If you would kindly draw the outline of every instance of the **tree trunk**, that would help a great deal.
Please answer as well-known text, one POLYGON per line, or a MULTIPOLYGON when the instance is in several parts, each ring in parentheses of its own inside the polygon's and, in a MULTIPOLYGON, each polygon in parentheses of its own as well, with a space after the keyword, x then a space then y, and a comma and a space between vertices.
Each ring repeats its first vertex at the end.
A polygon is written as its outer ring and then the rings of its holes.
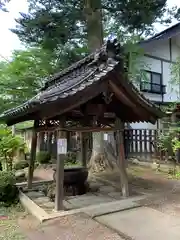
MULTIPOLYGON (((88 47, 91 52, 92 52, 101 47, 103 43, 103 32, 102 19, 102 15, 101 0, 85 0, 84 11, 85 16, 86 20, 87 32, 88 47)), ((93 133, 93 144, 92 155, 89 164, 91 170, 96 171, 101 170, 102 168, 102 164, 103 160, 105 160, 104 148, 103 133, 93 133)))
POLYGON ((98 172, 104 170, 103 167, 103 162, 105 159, 104 150, 104 146, 103 133, 99 133, 97 132, 92 134, 93 141, 92 152, 91 158, 89 163, 89 167, 92 172, 98 172))
POLYGON ((95 132, 97 133, 93 133, 93 143, 92 154, 91 158, 89 162, 89 168, 91 172, 98 172, 108 170, 112 170, 117 166, 116 163, 116 157, 114 153, 113 146, 112 148, 111 144, 106 141, 104 141, 104 134, 101 132, 95 132))
MULTIPOLYGON (((88 47, 91 52, 92 52, 101 47, 103 43, 103 32, 102 15, 102 11, 101 0, 85 0, 84 11, 85 16, 86 20, 87 32, 88 47)), ((107 150, 112 149, 110 145, 106 141, 106 145, 104 139, 104 134, 101 132, 98 133, 94 133, 92 134, 93 142, 92 155, 90 159, 89 164, 90 171, 97 172, 106 170, 108 168, 112 169, 114 167, 116 160, 114 155, 110 152, 107 150)))
POLYGON ((88 47, 91 52, 92 52, 101 47, 103 43, 103 34, 102 17, 102 13, 101 0, 83 0, 85 1, 84 8, 84 12, 86 20, 87 33, 88 47))
POLYGON ((103 153, 104 145, 104 143, 103 134, 97 132, 93 134, 93 146, 92 153, 92 157, 94 157, 100 153, 103 153))

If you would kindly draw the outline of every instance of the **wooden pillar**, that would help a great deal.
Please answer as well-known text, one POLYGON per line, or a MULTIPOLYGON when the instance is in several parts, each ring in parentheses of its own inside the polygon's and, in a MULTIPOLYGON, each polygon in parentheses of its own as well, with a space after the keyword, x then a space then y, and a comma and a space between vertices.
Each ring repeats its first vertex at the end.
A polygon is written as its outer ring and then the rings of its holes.
MULTIPOLYGON (((58 131, 57 134, 57 155, 56 174, 56 187, 55 206, 55 211, 58 211, 63 210, 64 189, 64 160, 66 155, 67 149, 67 139, 66 132, 64 131, 58 131), (63 145, 64 144, 66 145, 63 145)), ((64 118, 61 122, 60 128, 63 128, 65 123, 64 118)))
POLYGON ((53 133, 52 132, 48 132, 47 139, 47 149, 48 153, 50 153, 51 155, 52 151, 52 139, 53 133))
POLYGON ((53 144, 53 148, 52 152, 53 158, 55 158, 57 161, 57 133, 55 130, 53 133, 54 137, 53 135, 54 139, 53 144))
POLYGON ((66 135, 67 137, 67 152, 71 151, 71 132, 67 131, 66 135))
POLYGON ((44 132, 39 132, 38 137, 38 149, 37 150, 38 152, 43 151, 44 141, 44 132))
POLYGON ((36 152, 39 152, 40 150, 40 133, 38 131, 37 136, 37 141, 36 152))
POLYGON ((122 194, 124 197, 128 197, 129 195, 128 177, 127 175, 126 168, 125 158, 124 145, 124 139, 123 134, 124 136, 122 129, 124 129, 124 125, 121 121, 121 120, 117 118, 115 123, 116 131, 116 135, 117 153, 117 163, 119 167, 120 177, 121 186, 122 194))
POLYGON ((87 167, 87 161, 88 145, 88 138, 86 133, 82 132, 81 132, 80 136, 81 146, 81 151, 80 155, 82 164, 83 167, 87 167))
POLYGON ((34 129, 32 130, 32 134, 31 147, 30 158, 28 170, 28 174, 27 185, 28 189, 31 189, 32 187, 33 175, 34 171, 34 167, 36 156, 37 139, 37 133, 35 129, 36 125, 37 122, 35 120, 34 125, 34 129))

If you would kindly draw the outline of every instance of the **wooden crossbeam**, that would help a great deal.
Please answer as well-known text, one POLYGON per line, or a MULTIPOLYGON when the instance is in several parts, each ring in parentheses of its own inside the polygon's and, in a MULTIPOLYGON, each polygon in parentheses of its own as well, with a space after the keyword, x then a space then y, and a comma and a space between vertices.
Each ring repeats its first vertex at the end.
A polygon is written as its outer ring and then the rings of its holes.
MULTIPOLYGON (((115 127, 111 127, 107 128, 109 127, 104 128, 100 127, 82 127, 72 128, 68 128, 52 127, 38 127, 40 128, 36 128, 36 132, 48 132, 57 131, 61 130, 59 131, 77 132, 114 132, 116 130, 115 127)), ((125 129, 119 129, 123 131, 125 129)))

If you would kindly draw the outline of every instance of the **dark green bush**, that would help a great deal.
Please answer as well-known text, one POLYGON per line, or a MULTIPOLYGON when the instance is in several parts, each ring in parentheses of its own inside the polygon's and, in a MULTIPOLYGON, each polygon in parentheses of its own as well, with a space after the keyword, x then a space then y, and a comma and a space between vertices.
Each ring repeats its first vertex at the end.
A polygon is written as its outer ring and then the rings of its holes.
POLYGON ((51 158, 51 154, 45 151, 42 151, 37 153, 37 158, 36 158, 39 163, 41 164, 45 164, 50 163, 51 158))
POLYGON ((12 204, 17 203, 18 199, 18 190, 16 186, 15 185, 16 180, 15 177, 14 173, 9 171, 8 172, 4 171, 1 171, 0 174, 0 203, 2 203, 6 205, 6 206, 10 206, 12 204))
POLYGON ((20 170, 28 167, 29 165, 27 161, 28 160, 22 160, 17 162, 16 162, 13 167, 15 170, 20 170))

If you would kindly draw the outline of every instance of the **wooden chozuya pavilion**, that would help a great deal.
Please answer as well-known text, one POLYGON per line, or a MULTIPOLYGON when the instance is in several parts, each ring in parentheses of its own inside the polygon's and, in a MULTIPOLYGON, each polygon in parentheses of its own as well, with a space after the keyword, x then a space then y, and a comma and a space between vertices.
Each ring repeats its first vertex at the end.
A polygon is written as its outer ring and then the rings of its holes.
MULTIPOLYGON (((82 157, 84 163, 86 156, 86 147, 83 138, 85 132, 89 132, 112 131, 116 132, 116 137, 118 157, 122 192, 123 196, 128 196, 128 184, 124 159, 124 151, 122 130, 125 122, 132 122, 143 121, 155 123, 157 119, 163 117, 164 114, 141 94, 128 79, 124 64, 120 45, 115 41, 109 41, 98 50, 64 70, 50 78, 36 96, 23 104, 15 108, 9 110, 0 115, 0 120, 3 120, 9 126, 23 121, 34 120, 34 127, 31 148, 31 156, 28 177, 28 187, 32 188, 32 180, 34 168, 34 161, 36 156, 37 132, 42 131, 57 131, 58 137, 58 143, 65 142, 66 135, 66 131, 78 131, 82 133, 82 157), (76 123, 76 127, 72 127, 76 123)), ((63 160, 66 150, 57 147, 57 166, 56 189, 55 209, 59 210, 63 209, 63 196, 64 162, 63 160)))

